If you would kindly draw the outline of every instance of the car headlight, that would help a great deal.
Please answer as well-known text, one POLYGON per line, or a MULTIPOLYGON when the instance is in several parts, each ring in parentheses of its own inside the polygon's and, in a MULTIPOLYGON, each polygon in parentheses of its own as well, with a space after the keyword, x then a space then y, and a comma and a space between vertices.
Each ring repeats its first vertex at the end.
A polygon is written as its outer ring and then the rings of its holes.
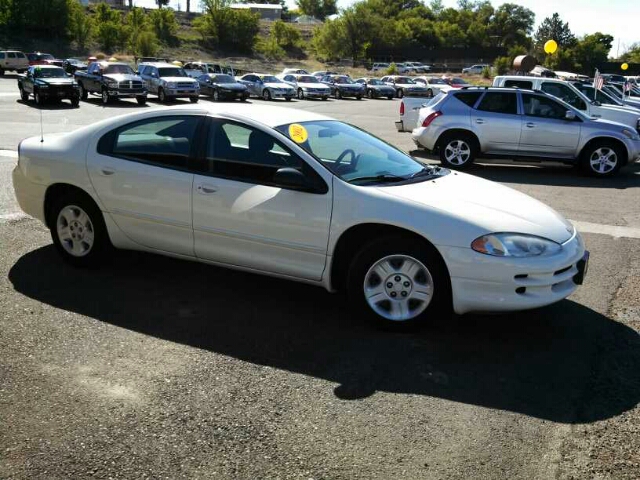
POLYGON ((495 233, 482 236, 472 242, 471 247, 474 251, 488 255, 500 257, 514 257, 518 258, 529 257, 550 256, 558 253, 562 249, 561 245, 555 242, 544 238, 531 235, 512 233, 495 233))
POLYGON ((623 135, 632 140, 640 140, 640 135, 636 132, 633 131, 629 129, 623 129, 622 132, 623 135))
POLYGON ((173 82, 168 82, 167 84, 167 88, 173 89, 177 87, 177 84, 173 82))

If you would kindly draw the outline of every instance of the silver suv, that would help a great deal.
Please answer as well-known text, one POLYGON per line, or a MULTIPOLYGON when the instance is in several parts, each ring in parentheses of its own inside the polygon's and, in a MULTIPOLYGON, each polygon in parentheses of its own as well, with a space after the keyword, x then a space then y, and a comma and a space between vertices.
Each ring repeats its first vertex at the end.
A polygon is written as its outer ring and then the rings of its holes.
POLYGON ((578 164, 587 172, 596 176, 610 176, 616 174, 620 168, 639 159, 640 155, 640 135, 636 130, 623 124, 590 118, 567 104, 543 92, 508 88, 492 88, 472 87, 443 93, 419 111, 418 127, 412 131, 412 139, 417 146, 439 153, 441 162, 450 168, 463 169, 469 167, 478 156, 561 161, 570 164, 578 164))
POLYGON ((193 103, 198 103, 200 92, 200 88, 198 80, 188 76, 184 69, 174 65, 165 63, 141 63, 139 66, 139 74, 146 86, 149 92, 157 96, 161 103, 166 103, 177 98, 188 98, 193 103))

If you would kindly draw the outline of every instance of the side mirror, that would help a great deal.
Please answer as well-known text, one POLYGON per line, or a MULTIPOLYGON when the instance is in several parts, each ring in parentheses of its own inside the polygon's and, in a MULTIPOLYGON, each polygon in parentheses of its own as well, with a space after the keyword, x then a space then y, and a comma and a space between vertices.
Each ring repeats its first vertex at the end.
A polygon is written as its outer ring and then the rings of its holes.
POLYGON ((601 102, 600 102, 596 100, 595 99, 592 103, 593 106, 601 106, 601 102))
POLYGON ((570 121, 574 121, 576 118, 576 113, 570 110, 567 110, 565 114, 565 120, 570 121))
POLYGON ((310 185, 303 173, 291 167, 285 167, 277 170, 274 176, 274 182, 285 187, 289 187, 295 189, 309 189, 310 185))

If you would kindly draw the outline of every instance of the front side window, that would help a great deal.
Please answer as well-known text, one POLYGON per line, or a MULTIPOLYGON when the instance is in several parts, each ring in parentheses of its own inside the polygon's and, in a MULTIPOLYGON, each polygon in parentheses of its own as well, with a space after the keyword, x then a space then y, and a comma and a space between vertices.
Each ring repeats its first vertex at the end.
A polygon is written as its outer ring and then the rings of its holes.
POLYGON ((140 121, 120 128, 115 133, 111 150, 108 154, 119 157, 165 167, 180 169, 186 169, 194 140, 198 124, 201 120, 200 116, 191 115, 187 116, 169 116, 157 117, 140 121))
POLYGON ((505 114, 517 114, 517 97, 515 93, 507 92, 487 92, 482 99, 477 107, 477 110, 482 111, 505 114))
POLYGON ((415 83, 411 78, 407 77, 400 77, 396 78, 396 83, 403 84, 413 84, 415 83))
POLYGON ((431 167, 427 167, 383 141, 355 127, 338 121, 328 120, 324 121, 314 121, 278 126, 277 130, 296 141, 302 148, 315 157, 331 172, 345 181, 359 185, 406 182, 425 171, 431 171, 431 167))
POLYGON ((567 103, 573 107, 583 111, 587 109, 586 104, 579 95, 567 86, 562 84, 549 82, 543 82, 541 88, 542 91, 558 98, 567 103))
POLYGON ((265 75, 261 77, 261 80, 265 83, 280 83, 280 80, 278 79, 274 76, 269 75, 265 75))
POLYGON ((297 78, 297 81, 301 83, 321 83, 315 77, 308 75, 302 75, 297 78))
POLYGON ((549 98, 536 95, 523 93, 522 97, 523 101, 524 114, 527 116, 555 119, 564 119, 566 115, 567 109, 561 104, 549 98))

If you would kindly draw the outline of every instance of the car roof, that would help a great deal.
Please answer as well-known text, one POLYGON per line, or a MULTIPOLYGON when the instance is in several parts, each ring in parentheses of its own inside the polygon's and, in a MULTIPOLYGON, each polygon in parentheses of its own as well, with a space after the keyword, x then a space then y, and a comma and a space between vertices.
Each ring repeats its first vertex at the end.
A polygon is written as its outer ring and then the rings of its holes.
POLYGON ((162 62, 144 62, 142 63, 146 66, 163 67, 165 67, 182 68, 170 63, 162 62))
POLYGON ((62 67, 55 65, 35 65, 29 68, 40 69, 61 69, 62 67))

